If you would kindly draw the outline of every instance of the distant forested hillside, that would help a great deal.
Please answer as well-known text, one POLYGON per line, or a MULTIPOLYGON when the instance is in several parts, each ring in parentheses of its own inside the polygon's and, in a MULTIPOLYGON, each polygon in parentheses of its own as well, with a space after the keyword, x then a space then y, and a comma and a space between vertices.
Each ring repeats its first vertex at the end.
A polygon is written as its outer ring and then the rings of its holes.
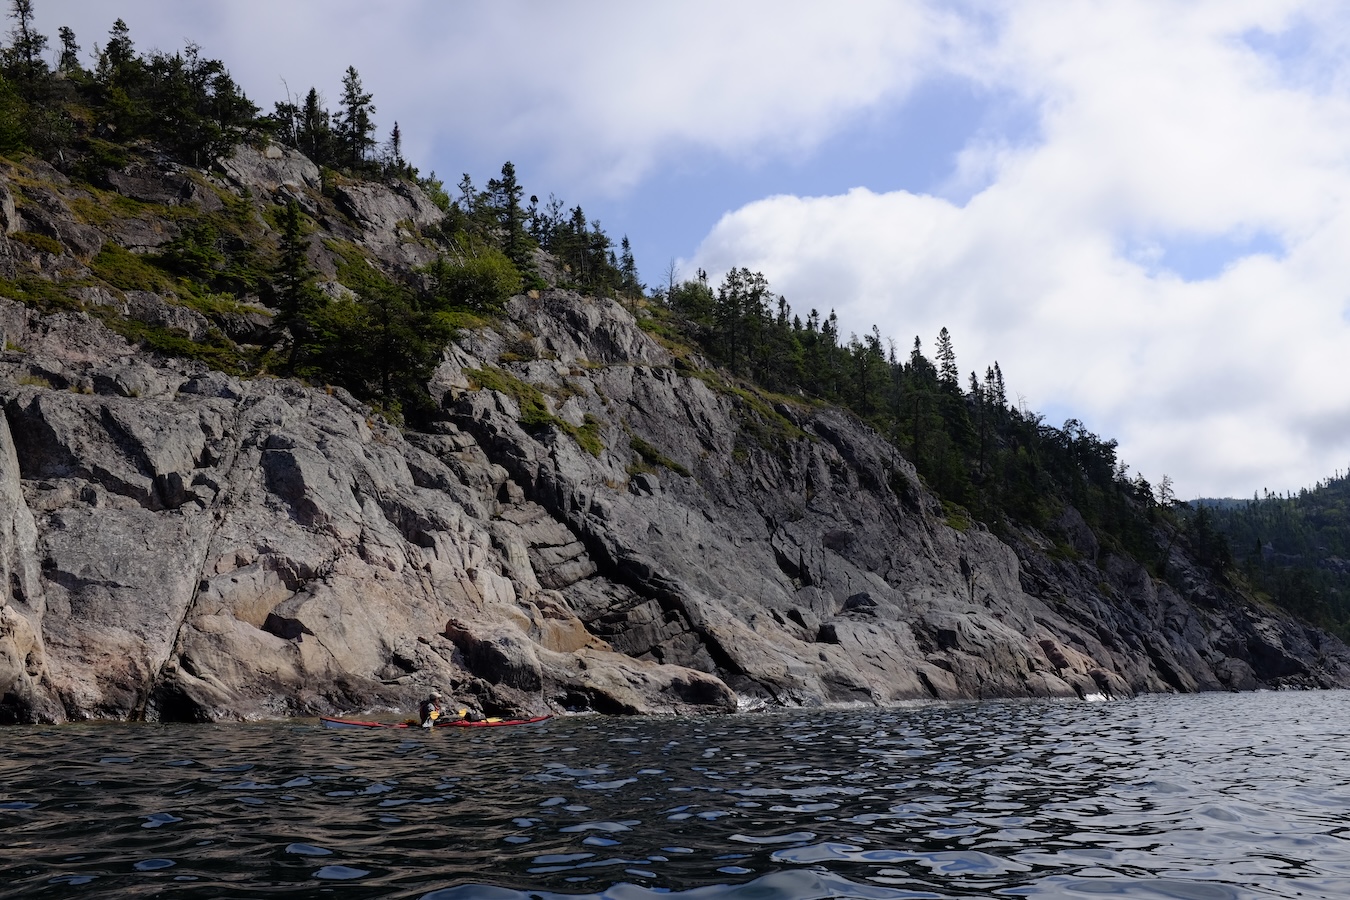
POLYGON ((1225 538, 1237 563, 1258 590, 1267 594, 1275 603, 1345 638, 1350 635, 1350 475, 1339 474, 1295 495, 1267 494, 1224 506, 1202 506, 1192 515, 1209 519, 1215 532, 1225 538))

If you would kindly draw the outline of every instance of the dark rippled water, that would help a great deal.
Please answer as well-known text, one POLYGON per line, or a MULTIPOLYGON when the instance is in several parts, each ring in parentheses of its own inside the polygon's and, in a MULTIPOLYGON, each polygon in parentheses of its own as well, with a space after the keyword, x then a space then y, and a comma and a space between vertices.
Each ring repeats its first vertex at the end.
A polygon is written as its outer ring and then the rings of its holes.
POLYGON ((427 732, 329 731, 310 723, 214 726, 80 726, 0 729, 0 897, 255 897, 273 894, 450 898, 773 898, 1120 897, 1143 898, 1350 897, 1350 692, 1148 697, 1112 703, 1006 702, 820 713, 760 714, 692 720, 565 718, 521 728, 427 732))

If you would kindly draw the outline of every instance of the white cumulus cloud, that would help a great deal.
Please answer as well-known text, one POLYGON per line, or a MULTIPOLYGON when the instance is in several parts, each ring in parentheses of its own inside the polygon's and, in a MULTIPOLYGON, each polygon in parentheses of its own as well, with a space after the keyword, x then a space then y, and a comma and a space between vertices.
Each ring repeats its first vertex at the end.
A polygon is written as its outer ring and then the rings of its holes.
POLYGON ((1154 482, 1169 473, 1183 495, 1248 495, 1257 488, 1296 489, 1345 468, 1350 458, 1350 384, 1341 376, 1350 339, 1346 305, 1350 299, 1350 115, 1345 68, 1337 56, 1347 33, 1347 16, 1331 5, 1283 3, 1065 3, 1007 5, 987 43, 956 48, 942 66, 984 84, 1017 91, 1039 110, 1036 136, 1021 147, 985 133, 954 159, 953 185, 974 191, 966 202, 905 192, 875 193, 862 187, 836 197, 770 197, 729 213, 711 230, 688 265, 718 273, 733 265, 762 271, 797 310, 837 308, 845 331, 878 326, 906 347, 917 333, 930 354, 939 327, 951 329, 963 368, 980 372, 995 359, 1031 408, 1078 416, 1101 435, 1120 438, 1122 457, 1154 482), (1216 275, 1188 280, 1169 269, 1168 247, 1180 241, 1234 241, 1235 248, 1257 233, 1264 251, 1240 254, 1216 275))
MULTIPOLYGON (((1183 496, 1306 486, 1350 463, 1350 385, 1342 377, 1350 287, 1350 12, 1335 0, 1008 0, 992 3, 867 0, 831 5, 801 0, 643 4, 605 0, 442 3, 438 0, 234 0, 218 4, 167 0, 38 0, 38 25, 54 39, 58 25, 72 25, 87 54, 120 14, 140 49, 174 50, 196 40, 262 104, 316 85, 335 107, 343 70, 353 64, 375 96, 381 132, 400 120, 407 157, 453 182, 460 172, 529 156, 528 182, 567 197, 628 194, 667 170, 716 168, 720 178, 770 162, 823 161, 841 135, 893 114, 917 87, 956 82, 990 103, 990 115, 951 159, 950 177, 929 195, 863 183, 836 196, 769 196, 724 215, 681 269, 760 269, 798 311, 838 309, 845 332, 878 326, 906 349, 917 333, 928 350, 939 327, 950 328, 965 371, 999 360, 1014 392, 1053 417, 1078 416, 1101 435, 1120 438, 1122 456, 1153 481, 1170 473, 1183 496), (1187 280, 1182 251, 1189 247, 1233 259, 1187 280)), ((903 140, 922 145, 922 127, 903 140)))

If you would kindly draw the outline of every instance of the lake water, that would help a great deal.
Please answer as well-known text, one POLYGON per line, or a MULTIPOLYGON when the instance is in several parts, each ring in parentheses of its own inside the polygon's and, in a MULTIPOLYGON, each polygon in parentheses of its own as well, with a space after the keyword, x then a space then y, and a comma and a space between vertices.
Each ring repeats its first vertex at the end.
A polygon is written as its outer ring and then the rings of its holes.
POLYGON ((1350 898, 1350 692, 1145 697, 1116 703, 994 702, 873 710, 769 713, 681 720, 568 717, 518 728, 335 732, 311 722, 206 726, 100 725, 0 728, 0 897, 258 897, 276 894, 429 898, 698 898, 946 898, 951 897, 1350 898))

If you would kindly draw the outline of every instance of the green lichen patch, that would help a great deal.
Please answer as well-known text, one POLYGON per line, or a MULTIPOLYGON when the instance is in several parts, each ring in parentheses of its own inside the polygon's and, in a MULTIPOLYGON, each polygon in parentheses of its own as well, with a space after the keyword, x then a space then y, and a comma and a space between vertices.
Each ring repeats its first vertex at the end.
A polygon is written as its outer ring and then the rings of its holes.
POLYGON ((656 447, 637 434, 630 434, 630 447, 639 456, 639 461, 630 466, 630 474, 640 471, 653 471, 658 467, 667 469, 680 475, 688 477, 690 473, 688 469, 662 452, 656 447))
POLYGON ((600 433, 604 423, 588 413, 582 426, 576 426, 550 412, 545 393, 538 387, 500 368, 485 365, 482 369, 465 370, 472 389, 484 389, 496 391, 512 398, 520 409, 520 424, 530 430, 555 428, 570 436, 585 450, 598 458, 605 448, 600 433))

